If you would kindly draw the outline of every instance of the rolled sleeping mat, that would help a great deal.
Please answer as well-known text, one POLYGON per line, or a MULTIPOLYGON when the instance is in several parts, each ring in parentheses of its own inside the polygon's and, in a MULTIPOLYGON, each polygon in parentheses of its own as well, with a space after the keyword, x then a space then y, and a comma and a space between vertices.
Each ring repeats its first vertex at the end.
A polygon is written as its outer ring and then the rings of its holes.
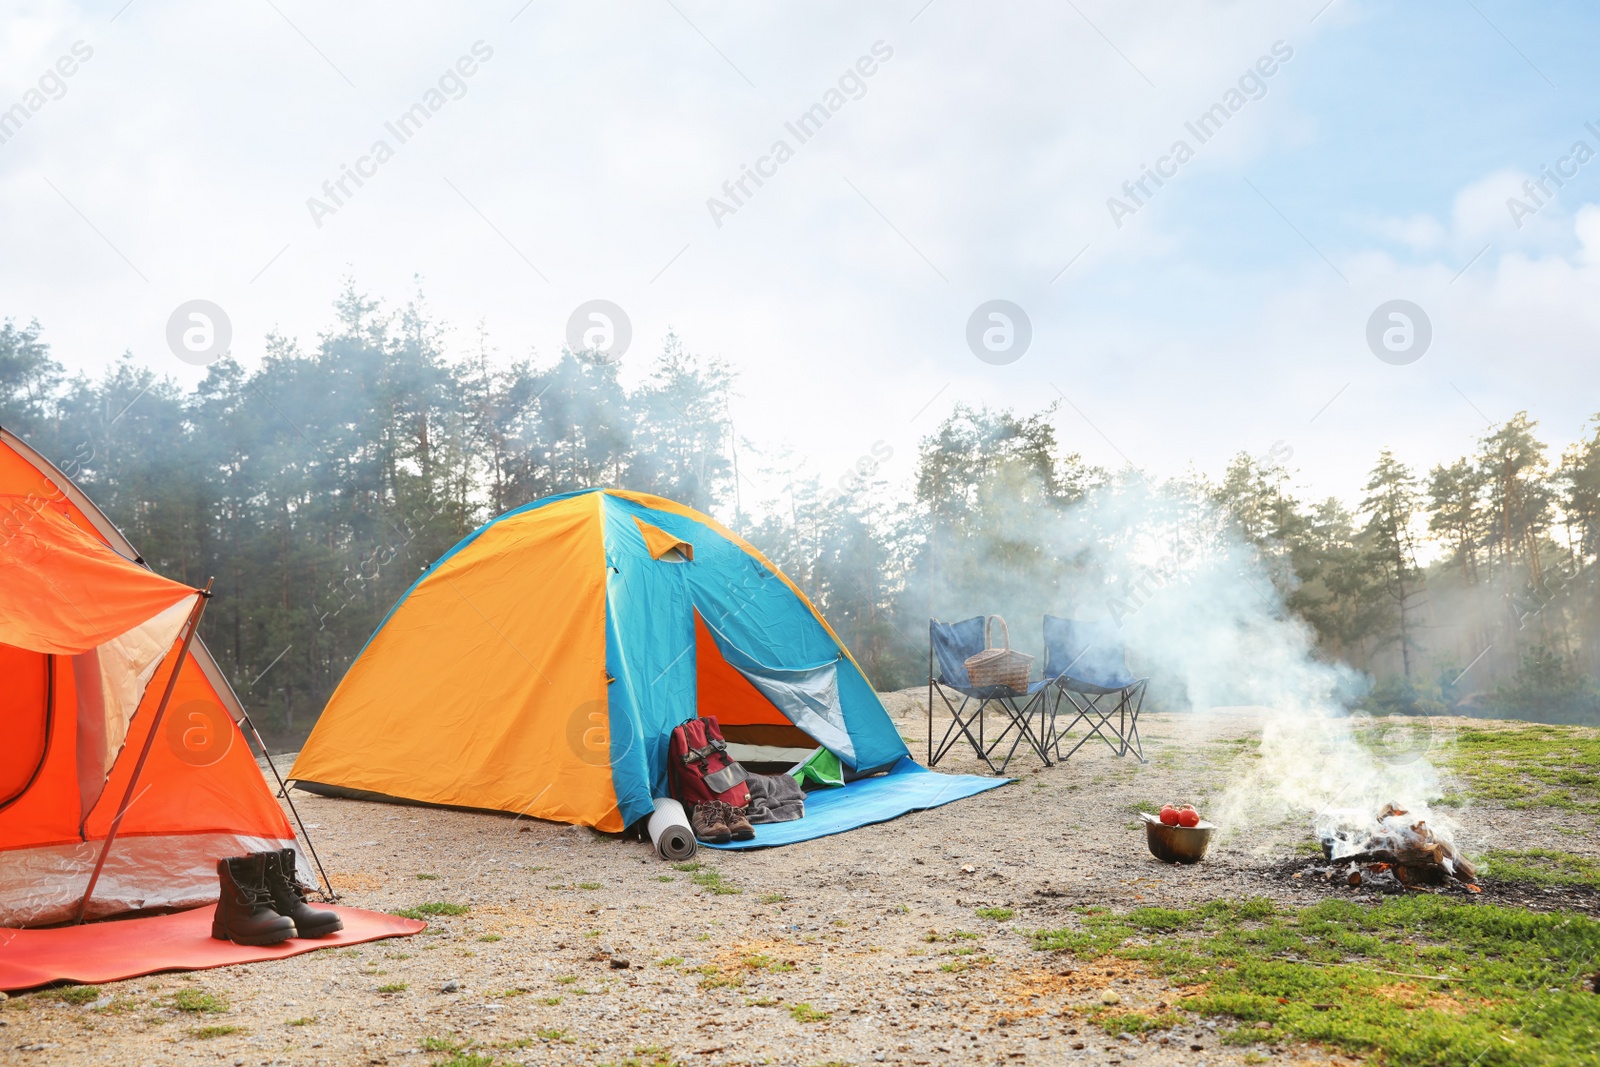
POLYGON ((656 798, 654 802, 655 811, 649 818, 647 826, 649 835, 659 855, 664 859, 674 861, 684 861, 695 855, 698 845, 682 803, 670 798, 656 798))

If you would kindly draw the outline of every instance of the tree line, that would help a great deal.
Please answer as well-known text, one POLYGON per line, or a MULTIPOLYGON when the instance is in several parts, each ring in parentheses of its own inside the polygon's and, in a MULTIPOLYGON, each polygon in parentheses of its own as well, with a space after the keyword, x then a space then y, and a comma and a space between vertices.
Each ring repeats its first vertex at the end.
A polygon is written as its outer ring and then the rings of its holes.
POLYGON ((419 299, 388 311, 349 285, 336 301, 333 324, 312 349, 273 334, 257 367, 222 358, 189 390, 125 355, 97 377, 66 375, 36 323, 0 327, 0 421, 71 472, 159 572, 195 585, 215 574, 220 594, 206 613, 203 635, 242 698, 280 740, 298 741, 385 612, 431 561, 488 518, 552 493, 606 484, 657 493, 719 516, 768 555, 811 595, 881 689, 917 685, 926 679, 927 620, 1006 610, 1017 623, 1047 612, 1123 620, 1172 542, 1236 556, 1240 582, 1263 584, 1264 602, 1310 629, 1319 656, 1349 664, 1371 677, 1368 705, 1385 710, 1446 710, 1600 724, 1600 603, 1592 566, 1600 549, 1600 416, 1586 438, 1554 458, 1525 412, 1488 431, 1460 460, 1420 473, 1386 450, 1378 456, 1359 501, 1299 499, 1283 457, 1238 455, 1216 479, 1195 473, 1159 482, 1134 469, 1096 469, 1058 442, 1051 408, 1029 414, 959 406, 919 444, 910 494, 894 491, 867 456, 852 479, 829 486, 797 458, 765 455, 736 434, 729 411, 736 378, 725 364, 693 355, 670 333, 644 376, 630 387, 601 353, 563 350, 552 359, 497 359, 485 338, 456 351, 419 299))

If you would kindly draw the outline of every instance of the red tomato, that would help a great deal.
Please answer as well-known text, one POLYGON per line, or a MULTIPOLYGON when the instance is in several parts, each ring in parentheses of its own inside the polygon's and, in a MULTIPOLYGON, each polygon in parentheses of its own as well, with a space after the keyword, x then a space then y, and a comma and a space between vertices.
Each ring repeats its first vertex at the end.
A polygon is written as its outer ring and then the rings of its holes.
POLYGON ((1166 825, 1178 825, 1179 821, 1179 812, 1172 805, 1168 804, 1163 806, 1160 810, 1159 815, 1160 821, 1166 825))
POLYGON ((1200 820, 1197 812, 1191 807, 1186 807, 1178 812, 1178 820, 1179 824, 1185 827, 1193 827, 1197 825, 1200 820))

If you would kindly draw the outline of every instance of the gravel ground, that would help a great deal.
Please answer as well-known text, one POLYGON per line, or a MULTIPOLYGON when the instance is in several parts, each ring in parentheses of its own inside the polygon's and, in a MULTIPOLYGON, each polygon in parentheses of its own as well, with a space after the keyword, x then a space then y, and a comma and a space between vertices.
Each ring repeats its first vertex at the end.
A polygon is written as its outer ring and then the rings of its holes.
MULTIPOLYGON (((1095 744, 1054 768, 1018 757, 1014 784, 932 811, 797 846, 745 853, 701 852, 702 872, 675 871, 644 844, 604 837, 583 829, 499 816, 294 795, 344 903, 380 911, 442 901, 470 907, 466 915, 438 918, 423 934, 256 965, 144 978, 102 987, 100 1001, 75 1006, 38 995, 16 997, 0 1011, 0 1064, 431 1064, 451 1058, 443 1044, 472 1042, 497 1063, 780 1064, 1100 1063, 1196 1064, 1357 1062, 1311 1046, 1221 1046, 1213 1022, 1127 1040, 1111 1039, 1067 1009, 1115 1000, 1133 1009, 1175 1003, 1176 991, 1126 960, 1079 961, 1033 950, 1028 931, 1072 923, 1073 904, 1172 904, 1259 895, 1298 905, 1329 890, 1286 880, 1272 870, 1308 839, 1305 825, 1260 827, 1219 840, 1207 862, 1190 868, 1164 865, 1150 857, 1132 812, 1139 801, 1192 798, 1203 810, 1259 728, 1250 714, 1145 717, 1145 765, 1095 744), (171 1005, 184 989, 204 990, 227 1003, 222 1012, 183 1012, 171 1005), (978 908, 1011 908, 1009 922, 979 917, 978 908)), ((1548 844, 1557 814, 1479 809, 1467 849, 1548 844)), ((924 692, 914 689, 885 697, 914 754, 925 755, 924 692)), ((939 770, 977 771, 969 754, 942 762, 939 770)))

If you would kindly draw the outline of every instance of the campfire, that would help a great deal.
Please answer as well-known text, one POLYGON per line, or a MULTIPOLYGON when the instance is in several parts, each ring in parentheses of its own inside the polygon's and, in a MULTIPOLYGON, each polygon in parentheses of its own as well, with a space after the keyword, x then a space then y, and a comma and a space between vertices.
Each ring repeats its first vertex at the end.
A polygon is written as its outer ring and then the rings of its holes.
POLYGON ((1330 865, 1321 872, 1327 878, 1342 877, 1352 887, 1362 886, 1389 892, 1459 883, 1470 892, 1476 892, 1477 873, 1473 865, 1458 852, 1448 834, 1436 833, 1425 821, 1390 802, 1374 817, 1365 811, 1339 810, 1323 812, 1316 820, 1316 832, 1330 865))

